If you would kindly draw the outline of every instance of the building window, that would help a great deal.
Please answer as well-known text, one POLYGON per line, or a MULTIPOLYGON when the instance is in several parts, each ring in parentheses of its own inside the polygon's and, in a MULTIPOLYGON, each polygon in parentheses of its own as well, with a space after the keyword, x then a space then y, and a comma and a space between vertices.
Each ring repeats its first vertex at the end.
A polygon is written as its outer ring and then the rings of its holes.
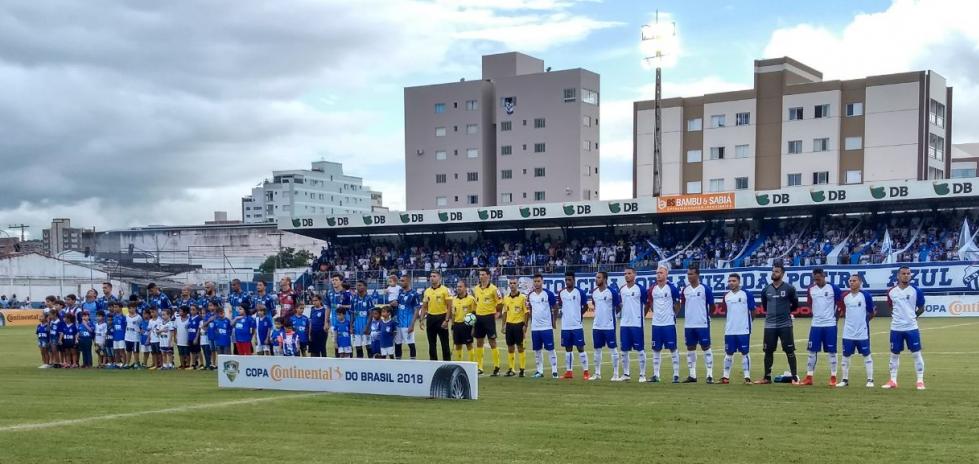
POLYGON ((944 179, 944 175, 943 171, 934 167, 928 167, 928 180, 944 179))
POLYGON ((474 182, 478 181, 478 172, 467 172, 467 182, 474 182))
POLYGON ((446 183, 446 174, 436 174, 436 184, 442 184, 446 183))
POLYGON ((788 154, 798 154, 802 152, 802 141, 800 140, 788 141, 788 154))
POLYGON ((801 185, 801 173, 793 173, 787 175, 787 186, 797 186, 801 185))
POLYGON ((501 203, 512 203, 513 199, 512 197, 512 193, 501 193, 501 203))
POLYGON ((824 171, 820 172, 813 172, 813 185, 828 184, 829 182, 829 171, 824 171))
POLYGON ((813 140, 813 152, 819 152, 828 151, 829 147, 829 138, 817 138, 813 140))
POLYGON ((976 177, 977 172, 977 168, 952 168, 951 171, 951 178, 969 178, 976 177))
POLYGON ((434 105, 434 109, 435 113, 444 113, 446 108, 445 103, 437 103, 434 105))
POLYGON ((446 151, 436 151, 436 159, 439 160, 444 160, 447 158, 446 153, 446 151))
POLYGON ((930 157, 939 161, 944 161, 944 139, 941 137, 931 133, 929 133, 928 151, 929 157, 930 157))
POLYGON ((535 167, 534 170, 534 177, 545 177, 545 168, 543 167, 535 167))
POLYGON ((709 179, 709 192, 720 192, 724 190, 724 178, 717 178, 715 179, 709 179))
POLYGON ((862 170, 846 170, 846 184, 858 184, 862 183, 862 170))
POLYGON ((467 201, 469 205, 474 205, 478 204, 478 195, 468 195, 467 197, 467 201))
POLYGON ((563 91, 563 102, 575 102, 576 98, 577 88, 564 88, 563 91))
POLYGON ((710 160, 720 160, 724 159, 725 147, 721 146, 722 147, 710 147, 710 160))
POLYGON ((467 100, 466 103, 466 107, 465 107, 467 111, 474 111, 479 109, 479 104, 478 100, 467 100))
POLYGON ((944 128, 945 124, 945 105, 938 102, 932 99, 929 105, 929 122, 939 127, 944 128))
POLYGON ((512 170, 510 169, 504 169, 506 170, 501 170, 501 179, 512 179, 512 170))
POLYGON ((702 193, 701 181, 692 181, 687 183, 687 194, 698 194, 702 193))
POLYGON ((803 107, 792 107, 794 108, 789 108, 788 112, 789 120, 803 120, 803 107))
POLYGON ((466 129, 467 134, 477 134, 478 132, 478 125, 476 124, 467 124, 466 129))
POLYGON ((447 204, 447 198, 444 196, 437 196, 436 199, 436 206, 446 206, 447 204))
POLYGON ((702 150, 687 150, 687 163, 694 163, 702 161, 702 150))
POLYGON ((500 125, 500 130, 503 131, 511 131, 512 129, 512 122, 510 121, 502 121, 500 125))
POLYGON ((545 201, 545 192, 543 191, 535 191, 534 194, 534 201, 545 201))
POLYGON ((467 151, 467 157, 470 158, 478 158, 479 154, 479 150, 475 148, 468 148, 467 151))
POLYGON ((513 154, 512 153, 512 146, 510 145, 505 145, 501 146, 501 155, 505 156, 513 154))
POLYGON ((736 114, 736 125, 741 126, 750 125, 750 112, 741 112, 736 114))
POLYGON ((583 116, 583 126, 586 127, 591 127, 592 125, 592 118, 589 116, 583 116))
POLYGON ((546 149, 545 143, 535 143, 534 146, 534 153, 543 153, 547 150, 546 149))
POLYGON ((849 117, 859 116, 863 115, 863 102, 854 102, 846 104, 846 116, 849 117))
POLYGON ((687 120, 687 131, 702 131, 702 118, 692 118, 687 120))
POLYGON ((828 104, 824 104, 820 105, 816 105, 814 108, 814 118, 824 118, 829 117, 830 105, 828 104))
POLYGON ((738 190, 744 190, 748 189, 748 177, 736 177, 735 180, 735 189, 738 190))
POLYGON ((591 147, 592 145, 591 141, 585 140, 582 143, 582 149, 585 151, 591 151, 591 147))
POLYGON ((711 115, 711 128, 720 128, 725 126, 726 116, 722 114, 720 115, 711 115))
POLYGON ((749 149, 749 145, 745 144, 740 145, 735 145, 735 158, 748 158, 750 155, 749 149))
POLYGON ((582 102, 587 104, 598 105, 599 103, 599 96, 598 92, 586 89, 582 89, 582 102))
POLYGON ((857 136, 855 137, 846 137, 844 141, 844 150, 857 150, 862 148, 862 137, 857 136))
POLYGON ((534 121, 534 128, 537 129, 545 128, 546 124, 546 122, 544 118, 535 118, 534 121))
POLYGON ((436 137, 444 137, 446 134, 446 128, 444 127, 438 127, 435 129, 435 133, 436 137))

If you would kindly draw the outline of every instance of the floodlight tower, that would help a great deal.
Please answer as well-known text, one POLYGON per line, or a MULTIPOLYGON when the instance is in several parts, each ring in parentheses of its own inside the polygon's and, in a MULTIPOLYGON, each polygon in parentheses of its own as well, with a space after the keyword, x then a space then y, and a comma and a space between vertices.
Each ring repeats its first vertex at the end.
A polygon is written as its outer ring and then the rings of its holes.
POLYGON ((662 149, 661 128, 662 124, 661 111, 661 72, 664 57, 676 52, 676 25, 674 21, 660 23, 658 9, 654 21, 641 27, 641 41, 640 46, 644 56, 643 60, 646 67, 655 67, 654 128, 654 149, 653 196, 660 196, 662 188, 662 149))

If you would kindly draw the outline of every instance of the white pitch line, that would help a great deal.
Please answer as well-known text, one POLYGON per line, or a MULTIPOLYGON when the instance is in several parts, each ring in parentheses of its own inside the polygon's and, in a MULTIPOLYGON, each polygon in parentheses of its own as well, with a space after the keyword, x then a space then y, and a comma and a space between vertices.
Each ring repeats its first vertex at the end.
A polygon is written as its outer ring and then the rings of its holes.
POLYGON ((153 410, 147 410, 134 412, 113 414, 48 422, 19 424, 0 427, 0 432, 28 431, 73 425, 104 420, 128 418, 154 414, 177 413, 204 409, 243 405, 286 399, 293 399, 325 394, 323 392, 284 395, 209 403, 153 410))

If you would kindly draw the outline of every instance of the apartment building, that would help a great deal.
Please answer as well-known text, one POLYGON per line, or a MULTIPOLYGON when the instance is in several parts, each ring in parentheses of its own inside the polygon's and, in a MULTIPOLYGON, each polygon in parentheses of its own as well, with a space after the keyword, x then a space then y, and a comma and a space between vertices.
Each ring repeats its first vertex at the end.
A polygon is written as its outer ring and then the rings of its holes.
POLYGON ((363 185, 363 178, 344 174, 342 163, 326 161, 312 162, 311 169, 274 171, 271 179, 267 179, 260 185, 252 189, 252 193, 241 200, 242 222, 247 224, 266 223, 276 223, 278 216, 300 216, 369 213, 381 202, 380 192, 372 192, 369 187, 363 185))
POLYGON ((458 82, 405 88, 405 119, 406 203, 408 209, 424 209, 588 200, 599 199, 599 75, 580 68, 552 72, 541 59, 512 52, 482 57, 482 78, 477 81, 462 80, 458 82))
MULTIPOLYGON (((821 72, 788 57, 754 61, 754 85, 752 89, 662 100, 662 194, 667 195, 744 190, 769 190, 787 187, 827 184, 839 185, 892 180, 949 178, 950 170, 952 88, 935 71, 920 71, 867 77, 862 79, 823 81, 821 72)), ((654 101, 634 102, 634 195, 652 196, 654 101)))
POLYGON ((63 252, 72 250, 77 251, 93 250, 95 241, 94 234, 94 229, 76 228, 71 226, 71 222, 69 218, 56 218, 52 220, 50 227, 42 230, 42 240, 44 252, 52 256, 56 256, 63 252))

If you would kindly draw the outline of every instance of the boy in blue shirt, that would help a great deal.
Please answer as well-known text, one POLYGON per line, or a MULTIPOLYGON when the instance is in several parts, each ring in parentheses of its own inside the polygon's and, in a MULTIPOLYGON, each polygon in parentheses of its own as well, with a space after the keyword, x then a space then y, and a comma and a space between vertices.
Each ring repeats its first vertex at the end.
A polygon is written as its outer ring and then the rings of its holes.
POLYGON ((199 313, 199 309, 196 304, 190 306, 189 316, 187 322, 187 349, 189 354, 191 370, 197 370, 200 366, 200 342, 198 337, 200 330, 201 319, 199 313))
POLYGON ((42 361, 42 365, 38 368, 50 368, 48 346, 48 317, 42 316, 40 319, 36 329, 37 345, 39 349, 42 361))
MULTIPOLYGON (((216 314, 210 325, 213 331, 213 336, 212 341, 214 345, 216 354, 231 354, 231 323, 224 315, 224 309, 221 307, 217 307, 215 313, 216 314)), ((212 365, 210 370, 216 370, 216 366, 212 365)))
POLYGON ((283 356, 282 347, 282 340, 285 334, 284 325, 284 317, 276 317, 274 320, 274 327, 269 336, 273 356, 283 356))
POLYGON ((328 331, 327 322, 327 310, 323 305, 322 297, 318 295, 313 295, 311 299, 312 301, 309 318, 310 322, 309 327, 309 351, 311 357, 325 357, 328 331))
POLYGON ((376 308, 371 310, 371 319, 368 327, 370 343, 368 347, 368 358, 381 358, 380 350, 381 344, 382 321, 380 317, 380 311, 376 308))
MULTIPOLYGON (((149 366, 149 357, 152 352, 150 338, 150 323, 152 315, 152 310, 146 310, 138 320, 137 334, 138 338, 139 350, 143 355, 142 363, 139 362, 138 354, 135 355, 135 358, 132 362, 132 368, 144 368, 149 366)), ((131 318, 127 320, 127 324, 132 320, 137 320, 131 318)))
POLYGON ((303 314, 301 307, 298 307, 294 314, 290 319, 291 325, 297 336, 300 355, 297 356, 305 356, 308 350, 309 334, 309 329, 310 319, 303 314))
POLYGON ((88 368, 92 367, 92 350, 93 340, 95 333, 95 326, 90 320, 90 314, 86 311, 80 312, 81 317, 81 321, 77 324, 78 328, 78 349, 81 359, 81 367, 88 368))
POLYGON ((294 356, 301 357, 302 355, 298 341, 299 339, 298 333, 293 330, 292 323, 292 318, 283 318, 283 327, 282 332, 278 341, 283 356, 294 356))
POLYGON ((48 338, 49 360, 53 368, 61 368, 61 362, 59 342, 60 342, 62 326, 58 311, 56 309, 52 309, 49 316, 48 333, 48 338))
POLYGON ((77 341, 77 327, 75 323, 75 319, 74 314, 66 313, 60 324, 61 335, 59 341, 61 352, 62 365, 66 368, 78 368, 76 347, 77 341))
POLYGON ((233 320, 234 332, 235 354, 242 355, 253 355, 253 346, 252 341, 255 335, 254 319, 249 314, 246 308, 242 307, 238 316, 233 320))
POLYGON ((271 355, 271 351, 270 347, 271 343, 270 335, 272 330, 273 323, 272 319, 268 316, 268 311, 265 305, 260 303, 257 308, 257 333, 258 345, 257 354, 266 356, 271 355))
POLYGON ((126 354, 125 334, 126 330, 126 317, 122 314, 121 305, 118 301, 113 301, 109 304, 112 311, 112 319, 111 330, 113 341, 113 352, 116 364, 116 368, 123 368, 123 364, 125 360, 126 354))
POLYGON ((352 329, 351 321, 346 316, 348 312, 344 309, 340 309, 336 311, 336 316, 332 323, 332 330, 335 334, 337 349, 337 357, 342 358, 350 358, 352 353, 351 333, 352 329))
POLYGON ((380 357, 387 359, 395 359, 395 339, 398 332, 398 322, 391 318, 392 309, 388 306, 384 306, 381 311, 380 336, 380 357))

